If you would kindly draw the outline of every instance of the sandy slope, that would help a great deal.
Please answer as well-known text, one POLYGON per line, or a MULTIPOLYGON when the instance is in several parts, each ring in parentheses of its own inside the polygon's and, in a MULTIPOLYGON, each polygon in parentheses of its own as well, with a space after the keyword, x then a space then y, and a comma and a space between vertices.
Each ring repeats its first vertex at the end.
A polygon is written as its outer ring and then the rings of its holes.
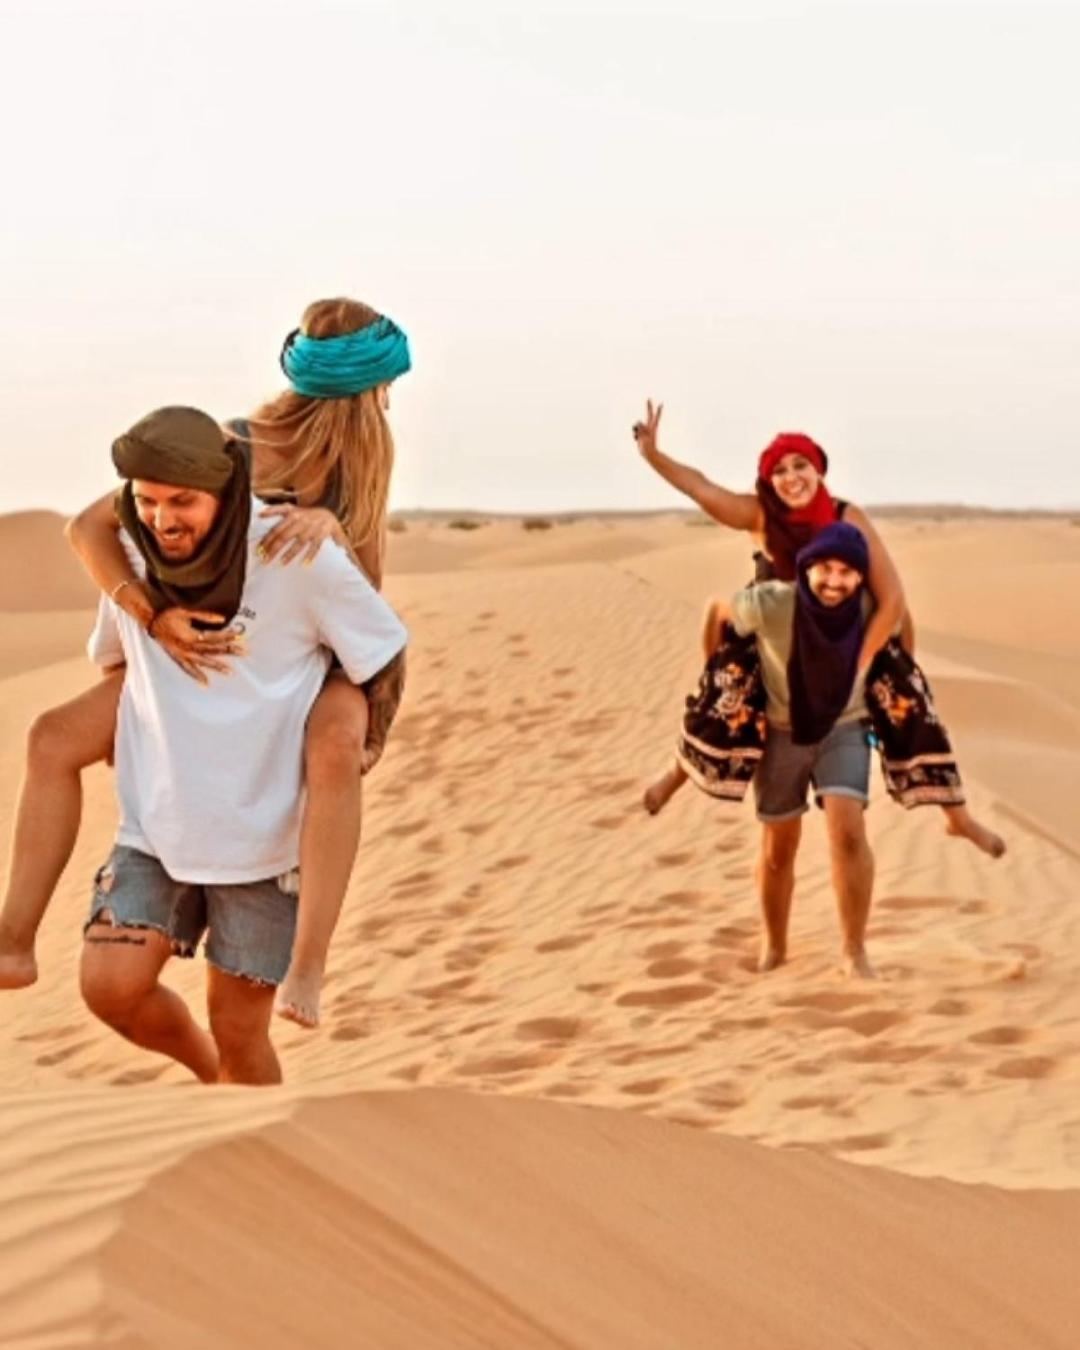
MULTIPOLYGON (((983 523, 888 528, 914 600, 927 664, 967 767, 973 807, 1009 835, 1010 856, 998 864, 943 836, 933 810, 902 814, 878 793, 869 813, 879 872, 872 942, 884 979, 852 988, 834 974, 835 920, 819 820, 810 820, 801 861, 790 966, 765 980, 753 975, 755 826, 750 808, 720 808, 688 789, 655 821, 638 810, 641 780, 666 758, 682 695, 692 677, 700 602, 746 577, 746 550, 717 531, 663 521, 578 523, 528 535, 506 522, 467 534, 425 524, 395 538, 390 591, 415 634, 408 703, 386 760, 370 783, 365 847, 339 934, 321 1033, 280 1032, 289 1085, 282 1093, 201 1092, 88 1021, 72 978, 88 878, 108 846, 112 811, 108 774, 91 774, 80 848, 46 922, 40 986, 4 1000, 0 1055, 9 1096, 0 1150, 10 1202, 0 1207, 0 1321, 12 1344, 182 1345, 196 1315, 181 1285, 153 1278, 167 1253, 207 1243, 200 1217, 216 1188, 240 1211, 219 1234, 223 1251, 251 1251, 256 1221, 269 1271, 281 1271, 282 1249, 265 1231, 295 1224, 322 1257, 327 1297, 313 1279, 262 1281, 267 1308, 334 1304, 343 1280, 355 1291, 354 1314, 395 1329, 422 1289, 449 1320, 509 1317, 510 1339, 412 1340, 415 1345, 1056 1345, 1065 1314, 1080 1318, 1080 1292, 1066 1282, 1056 1306, 1031 1284, 1006 1290, 998 1265, 1028 1251, 1052 1274, 1073 1196, 1002 1195, 849 1170, 813 1152, 910 1173, 1011 1188, 1075 1189, 1080 1179, 1080 911, 1080 834, 1076 820, 1080 715, 1068 692, 1080 666, 1077 628, 1050 621, 1070 595, 1058 578, 1080 562, 1080 532, 1056 521, 1033 526, 1023 589, 1001 599, 998 537, 983 523), (802 1340, 791 1309, 820 1307, 819 1246, 810 1220, 823 1209, 868 1226, 850 1249, 877 1258, 866 1301, 849 1309, 850 1335, 811 1316, 802 1340), (525 1212, 556 1227, 579 1190, 596 1196, 596 1219, 549 1282, 550 1257, 510 1269, 525 1212), (501 1102, 490 1104, 440 1095, 362 1098, 304 1106, 282 1133, 246 1135, 310 1098, 413 1085, 613 1107, 616 1118, 501 1102), (709 1228, 696 1201, 714 1210, 745 1175, 770 1196, 767 1227, 709 1228), (642 1304, 613 1302, 591 1320, 581 1268, 605 1270, 608 1258, 626 1262, 642 1304), (942 559, 953 528, 967 578, 987 577, 987 592, 957 605, 942 559), (791 1230, 783 1300, 759 1282, 762 1246, 791 1230), (655 1330, 688 1300, 684 1340, 628 1340, 630 1320, 655 1330), (944 1282, 933 1245, 947 1234, 971 1284, 944 1282), (365 1260, 398 1272, 391 1299, 356 1281, 365 1260), (778 1154, 664 1125, 672 1120, 800 1152, 778 1154), (701 1311, 741 1329, 736 1339, 694 1341, 701 1311), (954 1285, 966 1335, 958 1335, 942 1291, 954 1285), (158 1251, 148 1241, 166 1220, 182 1237, 158 1251), (662 1271, 698 1290, 701 1302, 674 1297, 662 1271), (623 1195, 616 1179, 640 1176, 659 1188, 623 1195), (874 1230, 883 1203, 910 1228, 874 1230), (891 1340, 858 1319, 884 1307, 891 1340), (253 1167, 271 1180, 256 1196, 239 1182, 253 1167), (1018 1234, 1008 1252, 963 1245, 1018 1234), (886 1258, 922 1251, 917 1276, 886 1258), (466 1177, 470 1195, 445 1190, 448 1174, 466 1177), (334 1237, 312 1215, 325 1197, 334 1237)), ((7 828, 25 725, 37 710, 82 688, 90 674, 78 658, 6 678, 0 703, 1 808, 7 828)), ((193 963, 176 967, 173 983, 197 998, 203 972, 193 963)))

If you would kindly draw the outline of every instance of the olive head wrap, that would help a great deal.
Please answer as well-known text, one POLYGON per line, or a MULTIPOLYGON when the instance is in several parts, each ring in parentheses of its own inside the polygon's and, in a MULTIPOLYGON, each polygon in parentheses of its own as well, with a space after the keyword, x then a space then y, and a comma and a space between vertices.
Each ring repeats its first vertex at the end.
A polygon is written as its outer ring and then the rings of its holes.
POLYGON ((239 444, 228 437, 211 417, 195 408, 169 407, 148 414, 115 441, 111 452, 119 475, 128 480, 117 496, 117 515, 146 563, 148 592, 157 610, 178 606, 221 614, 226 623, 236 616, 244 584, 251 505, 250 473, 246 456, 239 444), (202 490, 218 496, 219 506, 215 521, 192 557, 175 562, 162 555, 152 531, 140 521, 132 487, 134 479, 202 490))

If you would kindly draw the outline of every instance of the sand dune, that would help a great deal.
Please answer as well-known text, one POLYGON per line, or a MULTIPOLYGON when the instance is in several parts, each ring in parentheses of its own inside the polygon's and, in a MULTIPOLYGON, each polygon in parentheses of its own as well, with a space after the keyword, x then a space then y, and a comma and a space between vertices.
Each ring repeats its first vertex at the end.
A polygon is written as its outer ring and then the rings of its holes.
POLYGON ((97 604, 96 591, 63 538, 64 517, 52 512, 32 511, 0 516, 0 575, 5 579, 1 610, 15 612, 89 609, 97 604))
POLYGON ((380 1350, 468 1350, 481 1345, 529 1350, 695 1350, 734 1344, 747 1350, 793 1350, 797 1347, 962 1345, 971 1349, 1072 1347, 1078 1327, 1072 1277, 1080 1194, 1004 1192, 921 1181, 688 1132, 624 1114, 438 1091, 345 1097, 304 1106, 288 1122, 190 1154, 125 1205, 120 1230, 101 1252, 105 1310, 141 1344, 178 1350, 191 1346, 379 1345, 380 1350), (172 1318, 159 1315, 162 1285, 179 1294, 172 1318), (485 1184, 477 1186, 472 1162, 483 1156, 485 1184))
MULTIPOLYGON (((957 607, 939 571, 951 530, 971 576, 994 573, 996 536, 981 523, 889 522, 889 538, 916 602, 924 657, 965 765, 973 808, 1009 836, 1010 854, 999 864, 944 836, 936 811, 900 812, 877 791, 868 816, 879 869, 871 942, 883 979, 855 988, 836 975, 833 901, 820 821, 810 819, 800 862, 790 965, 766 979, 754 975, 756 828, 750 808, 719 807, 688 788, 654 821, 638 805, 641 782, 667 759, 683 695, 696 671, 697 626, 703 598, 735 588, 749 571, 743 541, 675 520, 580 523, 528 534, 506 521, 468 533, 425 522, 393 538, 389 590, 414 632, 409 692, 390 751, 368 785, 365 843, 332 959, 323 1030, 279 1032, 289 1088, 269 1095, 197 1090, 86 1018, 73 975, 89 876, 108 848, 113 812, 108 772, 88 775, 85 830, 42 933, 42 982, 3 1001, 0 1058, 8 1090, 0 1235, 0 1326, 14 1346, 232 1344, 190 1290, 221 1275, 199 1255, 253 1254, 242 1304, 286 1329, 311 1300, 333 1319, 344 1301, 372 1344, 632 1346, 1055 1346, 1075 1343, 1080 1295, 1059 1269, 1080 1175, 1080 868, 1078 711, 1061 687, 1080 664, 1078 630, 1034 613, 1016 619, 996 592, 957 607), (820 1213, 835 1214, 846 1260, 866 1261, 867 1296, 845 1279, 843 1320, 821 1265, 820 1213), (790 1239, 781 1291, 761 1278, 774 1243, 790 1239), (212 1242, 200 1218, 217 1191, 233 1201, 212 1242), (433 1340, 429 1312, 446 1337, 488 1318, 489 1339, 433 1340), (158 1278, 179 1248, 184 1275, 158 1278), (601 1115, 556 1109, 561 1102, 605 1108, 601 1115), (981 1184, 971 1190, 893 1173, 981 1184), (641 1339, 676 1324, 683 1339, 641 1339), (770 1200, 758 1214, 743 1182, 770 1200), (154 1242, 164 1223, 183 1240, 154 1242)), ((8 827, 25 725, 38 710, 83 688, 93 673, 78 657, 9 676, 0 697, 0 829, 8 827)), ((1025 608, 1061 606, 1060 568, 1080 562, 1080 530, 1040 521, 1026 565, 1025 608)), ((183 963, 169 978, 194 999, 202 986, 200 963, 183 963)), ((329 1319, 319 1345, 358 1343, 329 1319)))

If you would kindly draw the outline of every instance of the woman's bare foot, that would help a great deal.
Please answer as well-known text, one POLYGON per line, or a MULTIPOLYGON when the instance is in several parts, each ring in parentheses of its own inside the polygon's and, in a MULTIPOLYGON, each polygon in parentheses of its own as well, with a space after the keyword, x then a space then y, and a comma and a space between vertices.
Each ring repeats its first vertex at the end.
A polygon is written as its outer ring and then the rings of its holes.
POLYGON ((670 799, 687 781, 687 775, 677 762, 648 787, 643 797, 643 804, 650 814, 655 815, 665 806, 670 799))
POLYGON ((290 966, 282 983, 279 987, 275 1001, 275 1011, 278 1016, 294 1022, 308 1030, 319 1025, 321 989, 323 980, 323 971, 318 969, 295 970, 290 966))
POLYGON ((877 972, 869 960, 864 948, 851 952, 845 952, 842 957, 841 964, 842 973, 848 978, 877 979, 877 972))
POLYGON ((955 837, 966 838, 987 855, 995 859, 1001 858, 1006 852, 1006 845, 1002 837, 977 821, 965 807, 945 808, 947 833, 955 837))
POLYGON ((35 983, 38 977, 38 972, 33 941, 28 944, 19 942, 0 931, 0 990, 12 990, 27 987, 35 983))

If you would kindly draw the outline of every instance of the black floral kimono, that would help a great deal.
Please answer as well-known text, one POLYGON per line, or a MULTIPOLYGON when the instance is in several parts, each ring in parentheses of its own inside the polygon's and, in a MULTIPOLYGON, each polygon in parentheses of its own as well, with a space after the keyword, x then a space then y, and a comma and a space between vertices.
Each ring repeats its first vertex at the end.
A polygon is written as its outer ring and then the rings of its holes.
MULTIPOLYGON (((765 695, 755 637, 740 637, 730 625, 725 625, 721 641, 702 673, 697 691, 688 697, 675 753, 682 768, 699 788, 713 797, 741 802, 763 754, 766 738, 765 695)), ((895 637, 875 655, 866 678, 867 714, 881 758, 886 790, 905 809, 924 804, 957 805, 964 802, 962 782, 948 736, 937 714, 927 677, 895 637)))

